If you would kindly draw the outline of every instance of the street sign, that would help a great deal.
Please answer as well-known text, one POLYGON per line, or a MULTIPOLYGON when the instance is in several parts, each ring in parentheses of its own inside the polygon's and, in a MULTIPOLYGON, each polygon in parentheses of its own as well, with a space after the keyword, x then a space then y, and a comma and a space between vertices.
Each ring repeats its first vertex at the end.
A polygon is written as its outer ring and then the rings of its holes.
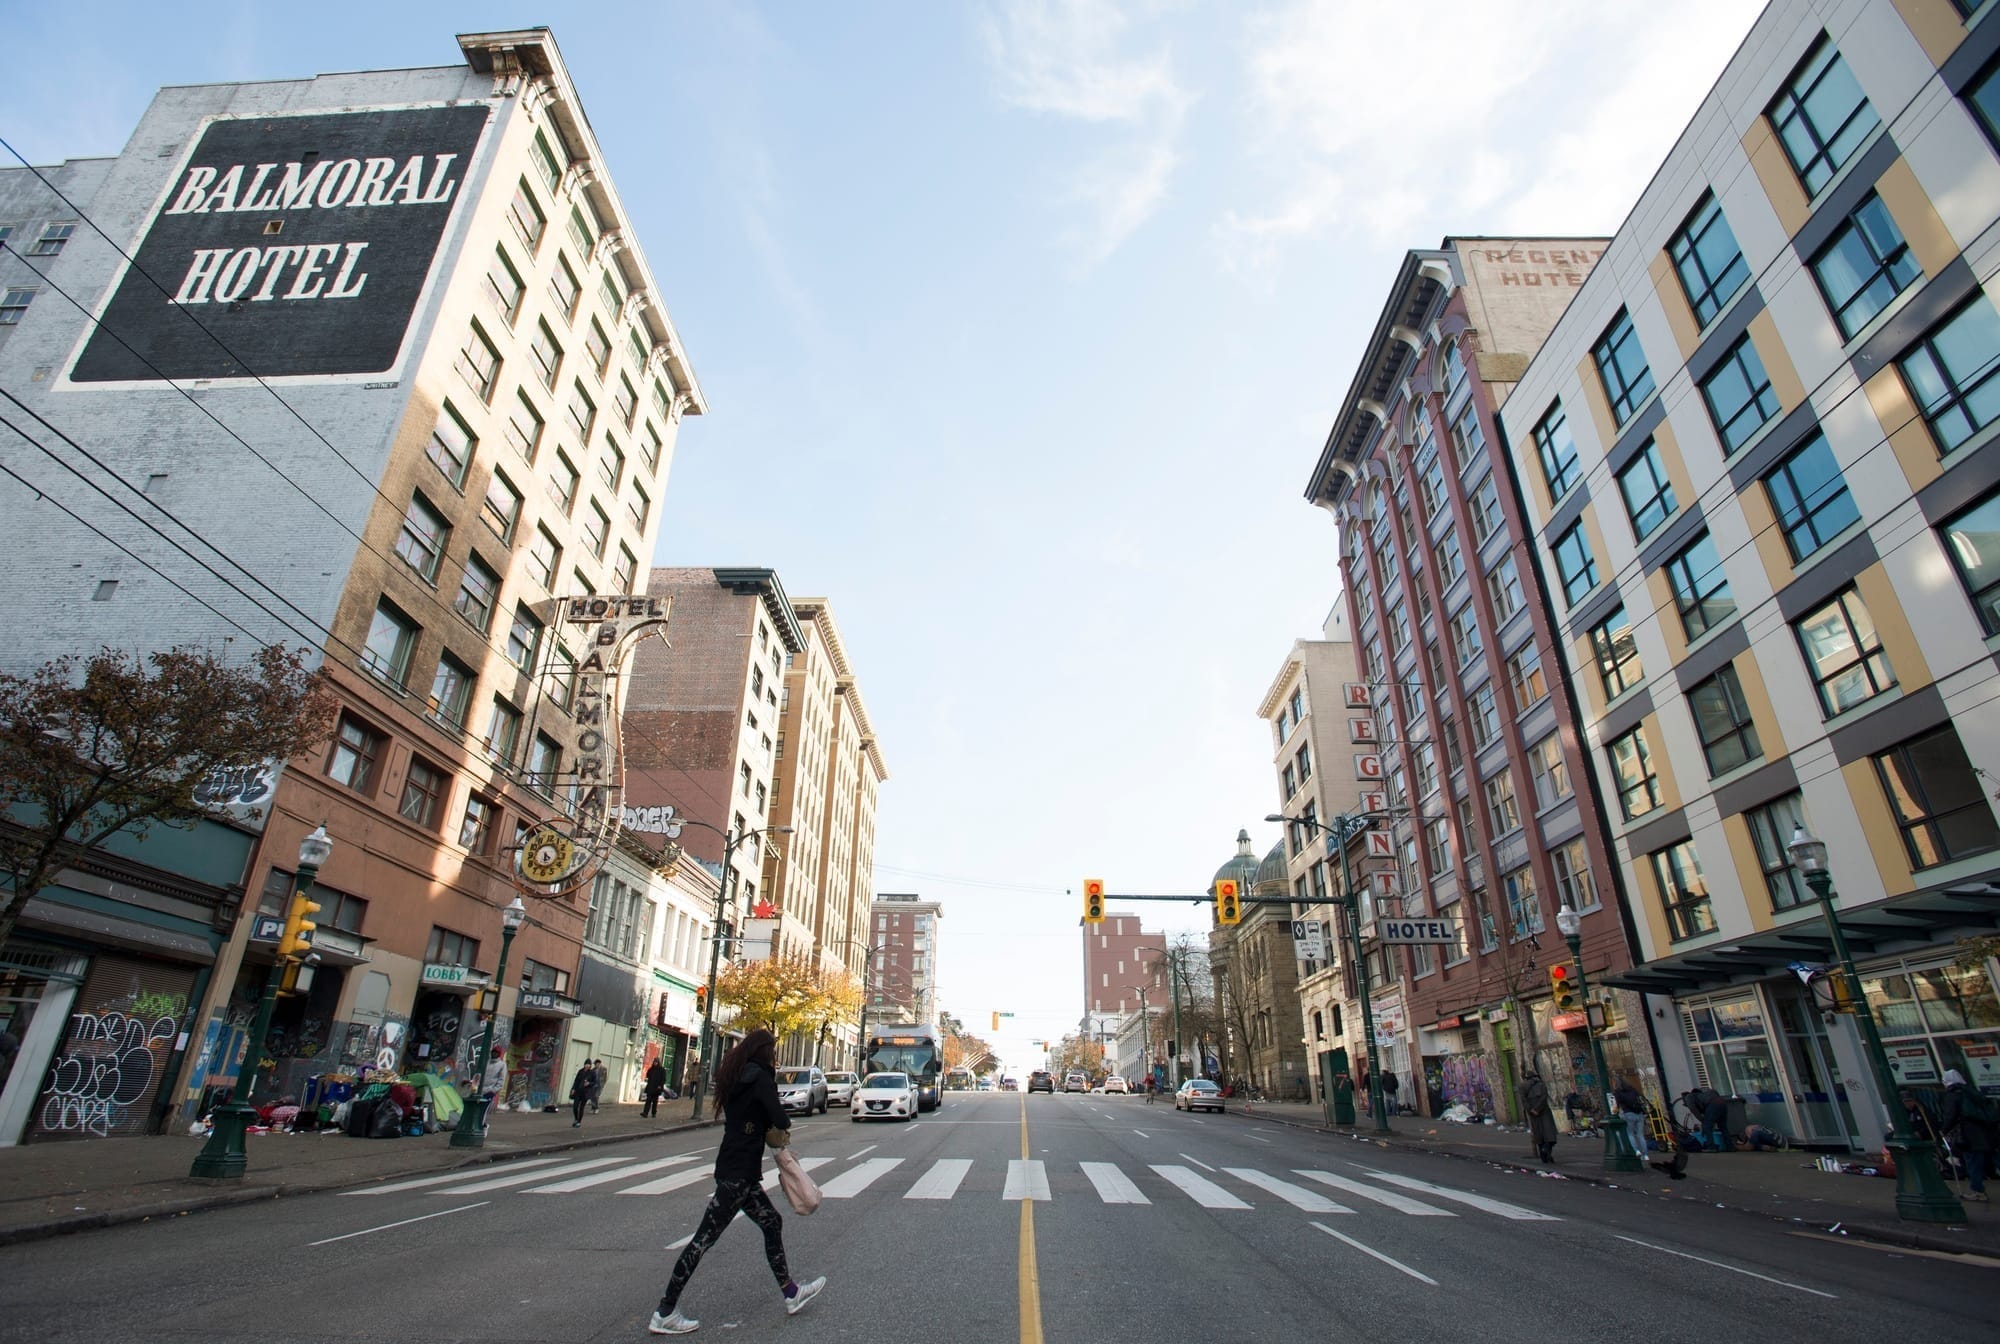
POLYGON ((1396 917, 1380 916, 1377 921, 1379 939, 1384 943, 1405 945, 1428 944, 1455 944, 1459 939, 1452 919, 1436 917, 1396 917))
POLYGON ((1296 920, 1291 922, 1292 936, 1295 946, 1295 955, 1298 960, 1321 962, 1328 960, 1322 920, 1296 920))

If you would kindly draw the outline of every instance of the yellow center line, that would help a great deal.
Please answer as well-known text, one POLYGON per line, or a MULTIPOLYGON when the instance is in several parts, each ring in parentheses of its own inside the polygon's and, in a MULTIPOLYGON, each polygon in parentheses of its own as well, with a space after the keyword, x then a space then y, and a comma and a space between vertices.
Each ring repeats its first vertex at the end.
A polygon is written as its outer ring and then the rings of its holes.
MULTIPOLYGON (((1020 1344, 1044 1344, 1033 1221, 1033 1199, 1025 1197, 1021 1201, 1021 1214, 1018 1253, 1019 1330, 1020 1344)), ((1021 1155, 1024 1162, 1031 1159, 1025 1093, 1021 1097, 1021 1155)))

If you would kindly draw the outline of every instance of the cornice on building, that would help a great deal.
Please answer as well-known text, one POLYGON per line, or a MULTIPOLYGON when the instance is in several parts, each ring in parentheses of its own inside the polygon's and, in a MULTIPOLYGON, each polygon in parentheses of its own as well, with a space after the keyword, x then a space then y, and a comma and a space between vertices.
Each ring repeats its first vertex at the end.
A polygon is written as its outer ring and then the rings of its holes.
POLYGON ((805 650, 805 638, 794 607, 786 595, 775 570, 761 567, 714 567, 711 571, 718 584, 734 593, 759 597, 776 630, 778 637, 789 653, 798 654, 805 650))

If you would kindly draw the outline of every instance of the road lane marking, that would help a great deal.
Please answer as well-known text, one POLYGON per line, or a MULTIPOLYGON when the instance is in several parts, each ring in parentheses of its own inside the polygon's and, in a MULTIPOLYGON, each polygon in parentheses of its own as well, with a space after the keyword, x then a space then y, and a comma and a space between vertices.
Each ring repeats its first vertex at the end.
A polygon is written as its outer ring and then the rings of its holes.
POLYGON ((533 1194, 549 1194, 568 1193, 696 1160, 697 1155, 682 1155, 619 1167, 545 1185, 532 1187, 522 1193, 533 1194))
POLYGON ((1150 1139, 1149 1135, 1143 1131, 1135 1129, 1132 1131, 1141 1138, 1150 1139))
MULTIPOLYGON (((1039 1275, 1033 1223, 1034 1200, 1024 1199, 1019 1202, 1021 1210, 1017 1251, 1018 1328, 1020 1344, 1043 1344, 1044 1338, 1039 1289, 1039 1275)), ((1030 1148, 1026 1101, 1026 1093, 1021 1096, 1020 1126, 1022 1162, 1029 1159, 1030 1148)))
POLYGON ((937 1160, 905 1195, 904 1199, 931 1200, 949 1200, 954 1196, 965 1176, 973 1164, 971 1159, 946 1158, 937 1160))
POLYGON ((1404 1264, 1399 1261, 1329 1227, 1315 1221, 1312 1225, 1332 1237, 1416 1279, 1434 1287, 1439 1286, 1436 1280, 1404 1264))
POLYGON ((479 1193, 522 1185, 556 1176, 566 1176, 602 1167, 626 1163, 630 1160, 628 1156, 617 1156, 574 1163, 548 1171, 519 1172, 458 1186, 449 1191, 439 1192, 454 1195, 469 1193, 479 1193))
POLYGON ((1252 1206, 1218 1185, 1182 1166, 1154 1164, 1152 1170, 1188 1195, 1203 1207, 1218 1209, 1248 1209, 1252 1206))
POLYGON ((1263 1138, 1253 1134, 1248 1136, 1253 1139, 1253 1141, 1263 1142, 1270 1145, 1273 1141, 1269 1139, 1263 1138))
MULTIPOLYGON (((806 1157, 799 1160, 800 1167, 804 1171, 809 1172, 830 1162, 831 1158, 822 1156, 818 1157, 806 1157)), ((761 1183, 763 1189, 767 1192, 777 1189, 780 1181, 780 1174, 775 1168, 766 1174, 761 1183)))
POLYGON ((1688 1259, 1773 1284, 1828 1299, 1837 1300, 1836 1295, 1800 1285, 1690 1253, 1646 1242, 1618 1234, 1620 1240, 1649 1249, 1688 1259))
POLYGON ((1384 1190, 1320 1170, 1296 1169, 1295 1173, 1323 1184, 1414 1216, 1456 1217, 1456 1214, 1391 1191, 1384 1190))
POLYGON ((1010 1160, 1002 1200, 1035 1200, 1048 1201, 1052 1198, 1046 1175, 1046 1164, 1038 1159, 1010 1160))
POLYGON ((712 1177, 712 1168, 699 1167, 675 1173, 664 1178, 616 1192, 621 1196, 642 1196, 668 1193, 712 1177))
POLYGON ((317 1247, 356 1237, 467 1211, 488 1205, 492 1201, 481 1201, 475 1204, 419 1216, 380 1226, 329 1238, 309 1243, 309 1247, 317 1247))
POLYGON ((1376 1179, 1407 1188, 1421 1191, 1437 1197, 1465 1204, 1512 1220, 1535 1221, 1561 1221, 1557 1216, 1539 1212, 1517 1205, 1475 1194, 1435 1185, 1412 1178, 1353 1164, 1376 1179))
POLYGON ((1128 1204, 1145 1205, 1151 1202, 1119 1167, 1110 1163, 1083 1162, 1080 1169, 1089 1178, 1103 1202, 1107 1204, 1128 1204))
POLYGON ((1238 1179, 1274 1194, 1303 1211, 1333 1213, 1352 1213, 1353 1210, 1305 1188, 1282 1180, 1255 1169, 1243 1168, 1226 1168, 1226 1172, 1238 1179))
POLYGON ((1184 1153, 1177 1154, 1188 1162, 1203 1169, 1212 1173, 1216 1171, 1217 1169, 1190 1156, 1184 1153))
POLYGON ((871 1144, 850 1155, 850 1160, 857 1160, 876 1150, 881 1145, 877 1144, 871 1144))
POLYGON ((822 1195, 827 1198, 850 1198, 860 1193, 882 1176, 903 1162, 902 1158, 885 1157, 868 1159, 821 1186, 822 1195))
MULTIPOLYGON (((424 1187, 467 1179, 477 1174, 477 1171, 460 1170, 449 1173, 342 1192, 344 1196, 366 1196, 424 1187)), ((567 1160, 559 1157, 547 1157, 505 1164, 508 1169, 513 1170, 548 1166, 567 1160)), ((545 1176, 553 1173, 538 1173, 545 1176)))

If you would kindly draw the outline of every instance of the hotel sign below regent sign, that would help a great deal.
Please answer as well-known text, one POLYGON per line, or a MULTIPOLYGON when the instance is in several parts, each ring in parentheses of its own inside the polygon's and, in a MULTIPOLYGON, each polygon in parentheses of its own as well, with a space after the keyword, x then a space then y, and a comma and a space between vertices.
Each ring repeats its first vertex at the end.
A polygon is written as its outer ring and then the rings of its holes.
POLYGON ((160 379, 377 376, 398 368, 413 314, 427 285, 450 218, 461 200, 490 111, 485 106, 442 106, 212 119, 174 176, 68 374, 73 384, 156 382, 160 379))

